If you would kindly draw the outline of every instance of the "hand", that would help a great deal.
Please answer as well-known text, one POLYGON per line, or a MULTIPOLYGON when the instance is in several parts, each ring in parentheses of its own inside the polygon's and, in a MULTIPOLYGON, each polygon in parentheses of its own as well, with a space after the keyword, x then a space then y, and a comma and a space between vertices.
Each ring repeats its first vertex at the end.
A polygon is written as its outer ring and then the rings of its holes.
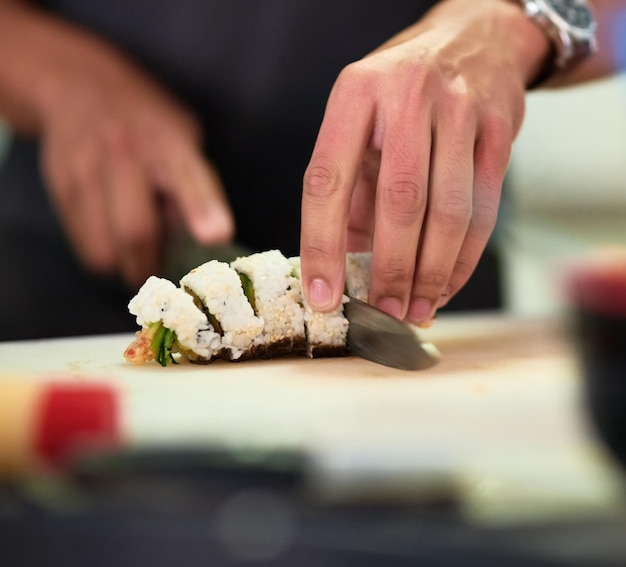
POLYGON ((394 316, 423 324, 465 284, 476 266, 496 222, 501 189, 513 141, 523 121, 525 86, 537 73, 549 46, 540 31, 526 19, 518 5, 500 0, 446 0, 417 23, 362 60, 345 67, 333 87, 312 157, 304 177, 301 249, 304 288, 311 306, 323 312, 338 306, 343 288, 346 251, 373 250, 369 301, 394 316))
POLYGON ((200 152, 200 133, 193 118, 158 86, 122 58, 110 53, 103 58, 99 52, 80 72, 65 76, 46 107, 41 122, 43 172, 62 223, 81 261, 88 269, 101 274, 119 273, 133 287, 140 285, 149 275, 158 273, 168 221, 173 218, 183 223, 198 241, 207 244, 229 241, 233 233, 233 220, 219 177, 200 152))

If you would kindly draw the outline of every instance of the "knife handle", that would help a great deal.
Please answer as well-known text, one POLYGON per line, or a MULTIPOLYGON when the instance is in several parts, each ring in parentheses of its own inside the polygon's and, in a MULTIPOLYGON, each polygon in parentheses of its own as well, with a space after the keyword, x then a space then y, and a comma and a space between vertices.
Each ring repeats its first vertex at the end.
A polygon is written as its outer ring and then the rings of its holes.
POLYGON ((82 451, 116 447, 120 442, 117 393, 110 387, 102 384, 36 380, 25 377, 14 377, 0 380, 0 479, 12 478, 27 473, 60 468, 68 464, 82 451))

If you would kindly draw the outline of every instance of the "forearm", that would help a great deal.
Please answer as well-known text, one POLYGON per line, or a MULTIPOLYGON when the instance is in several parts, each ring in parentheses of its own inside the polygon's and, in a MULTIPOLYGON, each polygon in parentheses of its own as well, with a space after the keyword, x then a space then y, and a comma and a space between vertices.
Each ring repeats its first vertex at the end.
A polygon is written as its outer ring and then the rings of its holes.
POLYGON ((66 96, 71 92, 75 78, 87 79, 94 73, 112 73, 119 62, 115 53, 100 41, 72 26, 41 11, 21 0, 0 0, 0 99, 0 115, 12 128, 21 133, 33 135, 39 132, 46 112, 55 104, 59 97, 66 96))

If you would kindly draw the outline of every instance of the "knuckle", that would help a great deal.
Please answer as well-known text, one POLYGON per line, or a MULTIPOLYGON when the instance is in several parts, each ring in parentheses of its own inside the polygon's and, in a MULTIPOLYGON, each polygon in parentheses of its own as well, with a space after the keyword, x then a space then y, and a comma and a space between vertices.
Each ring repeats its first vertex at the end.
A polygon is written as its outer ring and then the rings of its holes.
POLYGON ((397 68, 397 72, 403 77, 409 77, 409 83, 416 86, 420 90, 430 82, 439 83, 439 78, 435 67, 427 62, 410 59, 401 59, 397 68))
POLYGON ((335 82, 334 89, 335 92, 343 93, 347 96, 357 94, 367 87, 368 79, 370 75, 369 64, 366 60, 358 60, 347 65, 341 70, 335 82))
POLYGON ((397 172, 393 177, 386 191, 384 191, 382 196, 384 209, 389 214, 399 223, 404 225, 413 222, 425 205, 426 194, 426 190, 420 183, 418 175, 412 172, 397 172))
POLYGON ((361 76, 360 67, 356 61, 347 65, 341 69, 339 73, 335 82, 335 89, 341 89, 352 84, 361 76))
POLYGON ((479 202, 474 205, 471 222, 471 229, 481 236, 488 236, 493 230, 496 224, 498 212, 496 205, 490 202, 479 202))
POLYGON ((511 141, 514 137, 516 120, 515 117, 507 117, 502 112, 492 111, 484 118, 482 127, 483 135, 487 135, 492 142, 499 145, 505 142, 511 141))
POLYGON ((301 247, 301 256, 308 258, 315 258, 317 263, 322 266, 327 265, 333 258, 337 258, 340 254, 340 248, 339 243, 330 239, 316 238, 312 238, 304 242, 303 240, 301 247))
POLYGON ((460 128, 466 128, 469 116, 474 115, 477 104, 477 98, 476 94, 466 83, 462 78, 458 77, 445 87, 441 95, 447 118, 455 125, 460 128))
POLYGON ((327 199, 337 193, 340 186, 341 178, 339 168, 331 160, 323 159, 317 159, 308 166, 305 172, 303 182, 303 198, 313 203, 318 203, 327 199))
POLYGON ((475 264, 461 257, 457 259, 454 267, 454 271, 455 279, 460 279, 464 281, 472 274, 475 268, 475 264))
POLYGON ((396 287, 400 287, 405 283, 413 279, 413 274, 412 267, 408 265, 400 259, 393 259, 387 262, 376 271, 376 278, 387 288, 395 286, 396 287))
POLYGON ((448 281, 449 277, 447 273, 431 270, 423 271, 425 270, 418 270, 415 280, 416 286, 421 288, 441 290, 445 287, 448 281))
POLYGON ((463 191, 459 190, 452 190, 447 192, 445 199, 435 205, 434 210, 435 220, 443 225, 456 227, 465 226, 469 223, 472 213, 473 207, 470 195, 463 191))
POLYGON ((479 143, 483 148, 480 161, 488 165, 493 174, 503 175, 509 161, 516 132, 513 124, 501 115, 491 115, 483 121, 479 137, 479 143))

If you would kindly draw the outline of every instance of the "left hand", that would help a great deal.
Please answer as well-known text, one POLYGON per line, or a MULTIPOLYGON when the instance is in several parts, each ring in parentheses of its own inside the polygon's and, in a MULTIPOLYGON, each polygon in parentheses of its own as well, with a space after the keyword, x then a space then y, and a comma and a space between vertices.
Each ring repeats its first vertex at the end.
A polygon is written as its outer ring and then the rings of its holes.
POLYGON ((346 251, 373 250, 369 302, 396 317, 422 325, 469 280, 495 225, 502 184, 514 139, 522 124, 526 85, 536 76, 548 51, 547 40, 516 4, 500 0, 445 0, 415 24, 360 61, 345 67, 332 89, 313 154, 304 178, 301 251, 304 286, 308 301, 316 310, 327 311, 338 306, 343 289, 346 251))

